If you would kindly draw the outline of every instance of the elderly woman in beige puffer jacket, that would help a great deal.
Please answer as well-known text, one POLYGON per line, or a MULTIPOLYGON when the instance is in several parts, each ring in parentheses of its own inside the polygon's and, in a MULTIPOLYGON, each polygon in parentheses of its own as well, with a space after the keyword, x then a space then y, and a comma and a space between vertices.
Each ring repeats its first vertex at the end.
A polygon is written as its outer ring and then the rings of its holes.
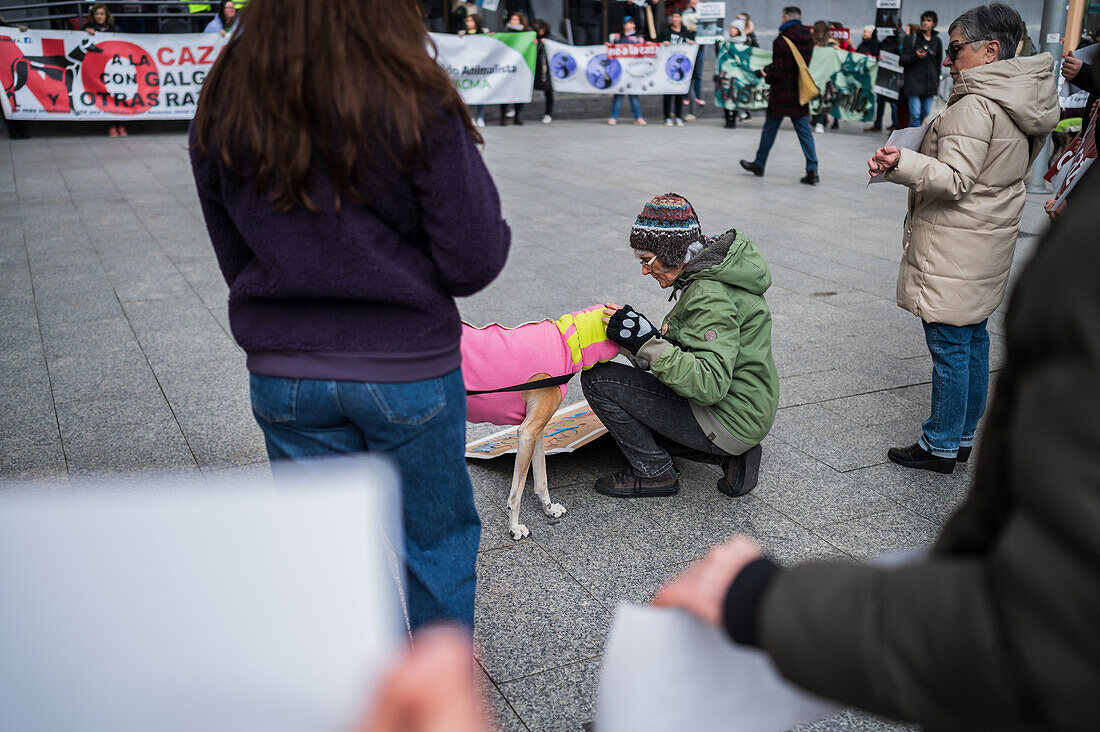
POLYGON ((946 109, 931 123, 919 151, 890 147, 880 148, 868 162, 871 176, 887 170, 886 179, 910 188, 896 303, 922 319, 934 366, 931 416, 924 423, 920 440, 910 447, 889 449, 888 459, 903 466, 952 473, 957 461, 968 460, 978 420, 984 411, 988 379, 988 336, 985 323, 1004 298, 1026 197, 1025 182, 1037 153, 1060 118, 1051 54, 1012 58, 1025 26, 1016 10, 997 3, 968 10, 952 23, 944 62, 955 81, 946 109))

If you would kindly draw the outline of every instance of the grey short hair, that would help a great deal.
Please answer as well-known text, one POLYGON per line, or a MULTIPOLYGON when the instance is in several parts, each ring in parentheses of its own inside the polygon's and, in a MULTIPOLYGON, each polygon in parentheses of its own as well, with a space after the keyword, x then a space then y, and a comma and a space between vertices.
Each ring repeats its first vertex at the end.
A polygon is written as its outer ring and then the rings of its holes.
POLYGON ((976 41, 985 39, 998 41, 1000 46, 998 60, 1014 58, 1018 44, 1025 34, 1026 27, 1019 13, 1014 9, 1003 3, 993 3, 988 6, 979 6, 966 11, 952 22, 949 28, 949 33, 959 30, 965 40, 976 41))

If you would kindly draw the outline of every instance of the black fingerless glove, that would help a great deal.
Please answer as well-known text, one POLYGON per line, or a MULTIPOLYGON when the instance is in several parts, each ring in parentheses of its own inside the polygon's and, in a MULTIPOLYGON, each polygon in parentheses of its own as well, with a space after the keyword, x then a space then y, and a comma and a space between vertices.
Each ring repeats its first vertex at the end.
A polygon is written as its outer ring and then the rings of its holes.
POLYGON ((607 327, 607 334, 608 338, 625 348, 633 355, 637 355, 639 349, 649 340, 654 337, 659 337, 658 332, 646 318, 632 309, 630 305, 624 305, 610 317, 607 327))

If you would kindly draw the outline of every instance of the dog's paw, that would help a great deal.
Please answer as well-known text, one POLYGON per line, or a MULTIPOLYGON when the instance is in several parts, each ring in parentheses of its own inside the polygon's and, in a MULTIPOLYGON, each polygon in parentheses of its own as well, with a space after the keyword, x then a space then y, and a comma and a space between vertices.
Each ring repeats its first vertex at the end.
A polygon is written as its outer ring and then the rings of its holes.
POLYGON ((514 528, 510 529, 510 533, 513 539, 517 541, 524 539, 530 535, 529 529, 525 525, 519 524, 514 528))
POLYGON ((547 516, 553 518, 559 518, 567 513, 566 509, 563 505, 556 503, 551 503, 544 507, 544 511, 547 516))

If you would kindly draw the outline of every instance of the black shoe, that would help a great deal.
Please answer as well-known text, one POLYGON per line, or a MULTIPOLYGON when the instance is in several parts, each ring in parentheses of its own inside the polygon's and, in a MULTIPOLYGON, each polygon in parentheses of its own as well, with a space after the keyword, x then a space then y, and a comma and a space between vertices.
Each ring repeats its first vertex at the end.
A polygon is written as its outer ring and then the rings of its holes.
POLYGON ((839 126, 839 120, 835 118, 834 117, 832 124, 831 123, 830 129, 836 130, 839 126))
POLYGON ((956 458, 944 458, 938 457, 921 448, 918 442, 906 448, 892 448, 887 451, 889 460, 905 467, 934 471, 939 473, 952 474, 956 464, 956 458))
POLYGON ((882 126, 873 125, 868 127, 863 130, 864 133, 882 133, 882 126))
POLYGON ((668 496, 675 495, 679 490, 678 479, 675 470, 670 468, 664 475, 657 478, 647 478, 637 475, 630 469, 597 479, 595 483, 595 491, 608 496, 627 498, 668 496))
POLYGON ((506 126, 508 123, 506 116, 502 116, 499 125, 502 126, 506 126))
POLYGON ((758 177, 762 177, 764 174, 764 169, 757 165, 754 161, 740 160, 740 165, 744 170, 752 173, 758 177))
POLYGON ((809 185, 814 185, 821 181, 820 180, 819 175, 817 171, 807 171, 806 175, 802 178, 800 180, 801 183, 809 185))
POLYGON ((524 124, 518 114, 514 117, 514 125, 518 126, 522 126, 524 124))
POLYGON ((958 463, 966 463, 970 456, 972 451, 972 447, 966 446, 960 446, 958 451, 957 458, 958 463))
POLYGON ((736 128, 736 119, 733 117, 728 117, 725 121, 724 127, 727 129, 731 129, 736 128))
POLYGON ((717 483, 718 490, 731 497, 736 497, 744 495, 752 491, 757 486, 759 467, 762 450, 761 445, 756 445, 742 455, 724 458, 721 465, 724 475, 717 483))

